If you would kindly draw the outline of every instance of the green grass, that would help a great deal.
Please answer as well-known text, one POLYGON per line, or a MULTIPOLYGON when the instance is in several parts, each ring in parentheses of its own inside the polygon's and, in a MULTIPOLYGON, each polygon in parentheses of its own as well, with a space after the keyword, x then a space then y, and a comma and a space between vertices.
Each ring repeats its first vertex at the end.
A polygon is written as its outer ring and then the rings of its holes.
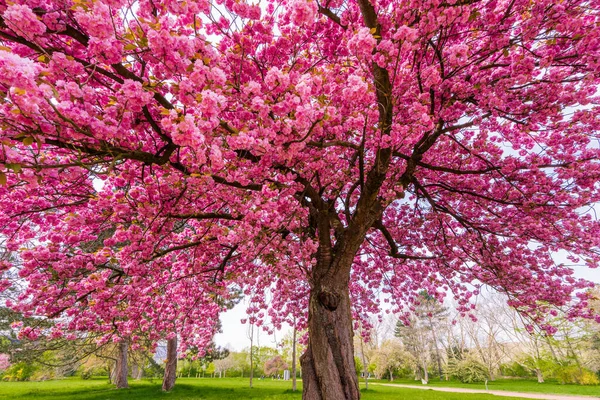
MULTIPOLYGON (((547 380, 544 384, 537 383, 537 380, 523 379, 498 379, 494 381, 488 381, 488 390, 500 390, 520 392, 532 392, 554 394, 566 394, 577 395, 600 396, 600 386, 564 385, 559 383, 555 380, 547 380)), ((442 381, 434 378, 429 381, 428 386, 443 387, 453 387, 475 389, 485 389, 484 383, 467 384, 456 381, 442 381)), ((396 379, 392 382, 385 380, 378 380, 373 382, 406 384, 422 386, 420 382, 410 379, 396 379)))
MULTIPOLYGON (((161 393, 161 382, 157 380, 130 381, 130 389, 116 390, 103 379, 82 380, 76 379, 70 379, 41 382, 0 382, 0 399, 21 400, 29 399, 34 400, 146 400, 162 399, 177 400, 240 400, 253 399, 276 400, 301 400, 301 392, 292 393, 289 389, 292 382, 264 380, 255 380, 254 389, 248 388, 248 380, 239 378, 210 379, 182 378, 177 381, 175 389, 170 393, 161 393)), ((489 395, 470 395, 459 393, 447 393, 379 386, 373 386, 369 391, 363 392, 362 400, 474 400, 499 398, 489 395)))

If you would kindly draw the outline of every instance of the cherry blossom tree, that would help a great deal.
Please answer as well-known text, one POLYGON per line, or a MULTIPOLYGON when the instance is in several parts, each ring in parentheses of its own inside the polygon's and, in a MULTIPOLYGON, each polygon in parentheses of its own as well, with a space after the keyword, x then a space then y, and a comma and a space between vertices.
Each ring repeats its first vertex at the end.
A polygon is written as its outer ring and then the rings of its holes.
POLYGON ((7 369, 11 366, 10 360, 10 356, 7 354, 0 354, 0 372, 1 372, 7 369))
POLYGON ((266 376, 275 376, 279 374, 279 372, 284 370, 288 368, 288 364, 283 360, 281 356, 278 355, 270 359, 265 362, 263 369, 266 376))
MULTIPOLYGON (((585 315, 585 290, 590 284, 573 277, 572 265, 597 266, 600 234, 592 207, 599 199, 598 92, 600 64, 599 0, 410 0, 295 0, 191 2, 139 0, 0 0, 0 164, 0 228, 9 251, 20 251, 23 262, 19 275, 29 283, 24 305, 59 299, 59 304, 37 305, 30 311, 52 316, 52 307, 67 313, 76 297, 92 291, 104 294, 101 302, 88 306, 106 315, 118 310, 138 317, 115 327, 122 334, 171 318, 182 327, 187 313, 173 312, 175 305, 184 304, 200 326, 210 323, 212 284, 224 293, 235 287, 251 298, 250 323, 277 327, 292 314, 299 328, 308 327, 308 347, 302 358, 304 399, 358 399, 360 395, 354 366, 352 333, 359 316, 378 310, 377 287, 398 307, 415 301, 422 290, 441 300, 448 291, 457 299, 462 313, 469 313, 478 285, 486 284, 508 295, 510 304, 543 325, 542 315, 553 305, 564 305, 577 298, 569 315, 585 315), (76 244, 93 240, 106 229, 115 229, 96 251, 87 253, 76 244), (175 287, 166 301, 152 301, 155 285, 175 287), (121 310, 113 303, 124 293, 145 295, 121 310), (293 298, 293 307, 270 307, 266 300, 270 291, 281 303, 293 298), (571 266, 554 261, 558 253, 567 254, 571 266), (128 283, 115 289, 116 272, 128 283), (73 283, 61 288, 55 275, 73 283)), ((73 313, 70 323, 96 325, 85 307, 83 314, 73 313)))

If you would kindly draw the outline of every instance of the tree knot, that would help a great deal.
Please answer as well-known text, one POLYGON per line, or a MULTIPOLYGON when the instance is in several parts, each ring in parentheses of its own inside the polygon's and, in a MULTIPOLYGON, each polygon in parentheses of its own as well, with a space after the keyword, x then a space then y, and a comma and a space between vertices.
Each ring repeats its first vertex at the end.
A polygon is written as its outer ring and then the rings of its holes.
POLYGON ((325 289, 318 294, 318 299, 321 305, 327 309, 327 310, 332 311, 336 310, 339 304, 340 298, 339 294, 325 289))

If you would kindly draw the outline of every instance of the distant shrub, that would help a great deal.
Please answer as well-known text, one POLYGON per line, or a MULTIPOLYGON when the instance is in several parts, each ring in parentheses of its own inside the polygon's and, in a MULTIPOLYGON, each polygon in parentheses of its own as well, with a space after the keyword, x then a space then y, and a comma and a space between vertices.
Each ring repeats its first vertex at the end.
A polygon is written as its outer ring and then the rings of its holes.
POLYGON ((4 372, 2 379, 6 381, 26 381, 30 380, 33 375, 36 371, 36 367, 30 363, 23 362, 19 362, 12 365, 4 372))
POLYGON ((583 369, 573 365, 558 368, 555 372, 555 376, 561 384, 569 384, 592 385, 596 385, 600 384, 600 381, 596 375, 591 370, 583 369))
POLYGON ((509 377, 521 377, 521 378, 534 376, 530 370, 526 369, 523 365, 517 362, 513 362, 511 363, 505 363, 500 366, 501 375, 509 377))
POLYGON ((85 369, 80 372, 80 375, 83 380, 88 380, 92 378, 94 374, 94 370, 92 369, 85 369))
POLYGON ((596 385, 600 384, 600 380, 597 375, 593 373, 594 372, 588 370, 584 370, 581 375, 580 379, 579 384, 584 385, 596 385))
POLYGON ((465 359, 450 364, 448 370, 449 375, 463 383, 469 383, 482 382, 489 378, 486 367, 478 361, 473 359, 465 359))

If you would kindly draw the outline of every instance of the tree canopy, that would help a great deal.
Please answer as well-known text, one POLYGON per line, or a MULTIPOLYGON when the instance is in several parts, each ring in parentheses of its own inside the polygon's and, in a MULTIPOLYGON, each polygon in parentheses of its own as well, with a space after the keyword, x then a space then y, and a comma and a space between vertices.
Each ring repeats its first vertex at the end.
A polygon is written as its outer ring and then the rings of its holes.
MULTIPOLYGON (((131 337, 136 329, 184 332, 184 342, 213 321, 220 306, 212 300, 238 289, 252 299, 251 323, 269 320, 277 327, 292 314, 300 327, 309 327, 309 345, 303 359, 306 399, 358 398, 351 339, 353 318, 378 310, 378 287, 398 306, 415 301, 422 290, 440 299, 450 291, 467 314, 478 285, 485 284, 509 295, 510 304, 533 317, 570 302, 574 293, 590 284, 573 277, 573 265, 598 266, 600 230, 592 208, 599 198, 598 85, 600 78, 600 3, 596 0, 410 0, 326 0, 238 1, 26 0, 0 3, 0 165, 0 231, 7 250, 20 252, 20 277, 29 283, 18 304, 21 311, 53 317, 66 316, 65 329, 109 329, 131 337), (556 254, 566 254, 572 265, 556 262, 556 254), (276 294, 268 305, 266 291, 276 294)), ((584 307, 573 305, 572 315, 583 313, 584 307)))

